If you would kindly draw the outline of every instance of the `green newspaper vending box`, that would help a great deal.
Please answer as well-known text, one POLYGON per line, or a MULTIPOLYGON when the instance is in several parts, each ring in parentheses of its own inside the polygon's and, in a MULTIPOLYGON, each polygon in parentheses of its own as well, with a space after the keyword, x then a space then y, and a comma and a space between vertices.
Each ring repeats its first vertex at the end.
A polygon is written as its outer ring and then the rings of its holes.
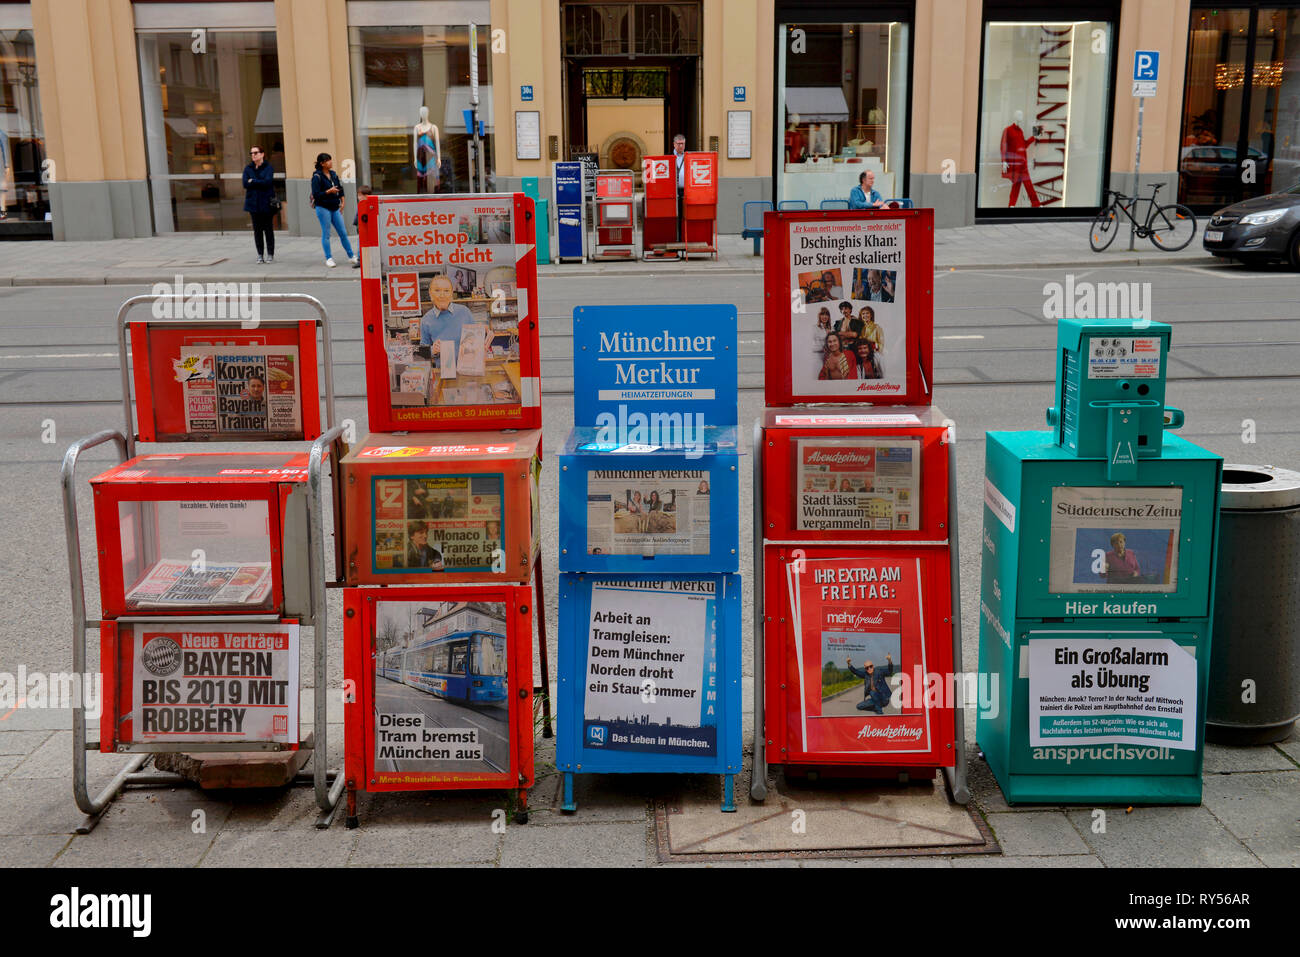
POLYGON ((1221 458, 1163 429, 1182 422, 1182 413, 1164 408, 1164 372, 1170 332, 1168 325, 1124 320, 1061 323, 1057 406, 1047 415, 1054 432, 987 432, 980 631, 980 671, 989 674, 994 696, 977 718, 977 739, 1009 803, 1200 803, 1221 458), (1142 358, 1136 362, 1114 362, 1131 355, 1135 338, 1142 358))

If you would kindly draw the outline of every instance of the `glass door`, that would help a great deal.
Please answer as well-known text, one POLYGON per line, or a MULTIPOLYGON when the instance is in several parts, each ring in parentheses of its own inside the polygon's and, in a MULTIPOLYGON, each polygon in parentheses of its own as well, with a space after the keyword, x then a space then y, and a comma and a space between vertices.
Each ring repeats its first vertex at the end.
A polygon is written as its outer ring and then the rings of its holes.
POLYGON ((798 22, 778 24, 778 74, 776 111, 781 123, 776 131, 777 189, 779 202, 799 208, 848 208, 853 189, 861 185, 868 196, 873 190, 882 200, 907 196, 905 175, 909 78, 909 23, 896 21, 865 23, 798 22))
MULTIPOLYGON (((207 31, 189 32, 138 32, 138 41, 145 131, 155 232, 159 234, 182 231, 238 231, 251 228, 249 215, 243 211, 242 171, 249 160, 249 146, 260 145, 280 184, 284 178, 284 140, 275 31, 207 31)), ((282 214, 275 225, 283 229, 282 214)), ((283 186, 276 191, 283 201, 283 186)))
POLYGON ((1272 8, 1193 9, 1190 29, 1179 163, 1179 200, 1193 207, 1208 210, 1287 188, 1300 181, 1300 70, 1294 62, 1300 47, 1300 10, 1272 8))

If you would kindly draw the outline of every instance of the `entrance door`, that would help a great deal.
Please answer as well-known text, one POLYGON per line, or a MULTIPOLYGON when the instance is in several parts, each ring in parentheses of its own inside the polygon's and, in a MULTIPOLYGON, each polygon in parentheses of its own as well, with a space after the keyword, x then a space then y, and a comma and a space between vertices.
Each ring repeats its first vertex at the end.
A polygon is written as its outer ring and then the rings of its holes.
POLYGON ((1210 211, 1245 199, 1286 189, 1300 181, 1300 69, 1295 65, 1300 49, 1300 8, 1251 7, 1223 9, 1192 9, 1179 161, 1179 199, 1196 210, 1210 211))
POLYGON ((570 0, 563 5, 567 155, 586 152, 599 154, 601 167, 640 170, 642 156, 670 153, 673 134, 684 133, 688 149, 702 149, 699 118, 700 3, 696 0, 662 3, 603 2, 570 0))

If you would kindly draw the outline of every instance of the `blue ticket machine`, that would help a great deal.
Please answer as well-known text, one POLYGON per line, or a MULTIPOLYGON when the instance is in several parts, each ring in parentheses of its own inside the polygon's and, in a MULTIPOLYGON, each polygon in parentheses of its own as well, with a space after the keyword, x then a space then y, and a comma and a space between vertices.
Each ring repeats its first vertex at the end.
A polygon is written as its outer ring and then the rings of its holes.
POLYGON ((586 174, 583 162, 558 162, 554 164, 554 201, 557 241, 555 258, 559 262, 584 261, 586 254, 585 180, 586 174))
POLYGON ((723 810, 734 810, 733 777, 741 768, 739 516, 739 464, 736 438, 737 320, 733 306, 580 307, 574 311, 575 427, 560 452, 560 646, 558 764, 564 775, 564 811, 575 811, 574 773, 682 772, 723 775, 723 810))
POLYGON ((1165 324, 1131 320, 1065 321, 1058 327, 1057 404, 1047 413, 1052 432, 987 432, 983 519, 979 663, 992 691, 977 716, 977 740, 1009 803, 1200 803, 1222 458, 1164 430, 1182 423, 1182 412, 1165 407, 1165 376, 1171 329, 1165 324))

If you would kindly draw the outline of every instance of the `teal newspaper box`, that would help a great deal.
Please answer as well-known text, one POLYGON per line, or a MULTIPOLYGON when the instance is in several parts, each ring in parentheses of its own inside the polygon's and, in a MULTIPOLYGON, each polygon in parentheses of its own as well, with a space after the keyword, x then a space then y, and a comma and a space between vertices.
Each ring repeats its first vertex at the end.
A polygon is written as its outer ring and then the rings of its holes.
POLYGON ((737 421, 737 315, 733 306, 583 306, 574 310, 575 427, 560 452, 559 598, 560 650, 558 765, 564 776, 563 810, 575 811, 575 773, 676 772, 723 775, 723 810, 734 810, 733 777, 741 768, 739 513, 737 421))
POLYGON ((1164 429, 1183 420, 1163 405, 1170 327, 1131 320, 1061 323, 1056 408, 1048 413, 1054 432, 987 432, 983 516, 979 659, 980 673, 989 675, 990 699, 980 703, 976 737, 1009 803, 1200 803, 1221 458, 1164 429), (1143 359, 1127 363, 1136 342, 1143 359))

